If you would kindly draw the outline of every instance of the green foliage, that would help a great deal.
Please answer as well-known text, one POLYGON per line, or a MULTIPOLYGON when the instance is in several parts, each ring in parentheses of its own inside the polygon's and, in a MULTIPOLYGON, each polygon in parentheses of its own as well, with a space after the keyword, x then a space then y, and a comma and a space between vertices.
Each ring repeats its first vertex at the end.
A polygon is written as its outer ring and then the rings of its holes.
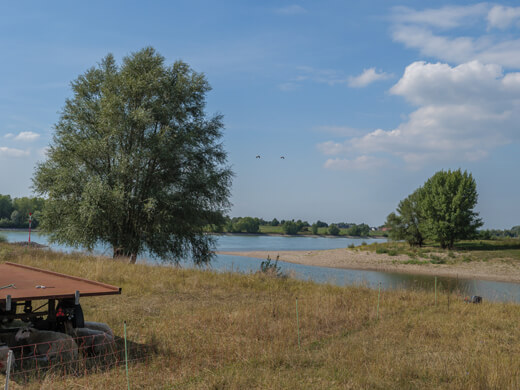
POLYGON ((339 235, 340 229, 335 224, 331 224, 328 229, 328 234, 336 236, 339 235))
POLYGON ((426 238, 439 243, 442 248, 453 248, 454 242, 463 239, 476 237, 478 227, 482 226, 482 222, 473 210, 476 205, 478 196, 476 189, 476 184, 471 174, 459 170, 453 171, 440 171, 426 181, 424 185, 399 203, 396 213, 389 214, 385 225, 390 227, 390 238, 397 240, 405 240, 412 246, 421 246, 426 238))
POLYGON ((235 224, 235 229, 239 232, 256 233, 260 232, 259 231, 260 222, 258 218, 246 217, 242 218, 240 218, 235 224))
POLYGON ((312 234, 317 235, 318 233, 318 225, 319 224, 316 223, 312 224, 311 228, 312 234))
POLYGON ((412 246, 423 246, 424 238, 421 229, 421 224, 423 220, 420 209, 420 204, 423 192, 422 189, 418 189, 413 193, 399 203, 397 210, 398 214, 392 212, 392 213, 387 216, 386 226, 390 228, 389 237, 394 240, 405 240, 412 246))
POLYGON ((273 226, 279 226, 280 224, 280 222, 275 218, 271 221, 270 225, 273 226))
POLYGON ((45 200, 43 198, 31 197, 24 197, 11 199, 10 195, 0 195, 0 228, 28 228, 29 218, 29 213, 32 213, 32 222, 31 226, 35 228, 38 226, 41 214, 45 204, 45 200))
POLYGON ((47 161, 38 165, 33 180, 35 191, 48 197, 42 220, 42 227, 52 241, 91 248, 100 241, 112 245, 114 257, 125 256, 135 261, 138 254, 145 250, 166 260, 177 262, 190 253, 196 265, 211 261, 214 238, 203 233, 207 225, 218 225, 224 222, 223 213, 229 206, 228 199, 232 173, 226 165, 226 154, 221 143, 223 123, 220 114, 209 118, 205 112, 205 96, 210 87, 203 74, 196 73, 185 63, 178 61, 171 66, 165 66, 163 57, 152 48, 146 48, 124 58, 119 67, 110 53, 98 64, 72 82, 72 97, 67 99, 58 123, 47 161))
POLYGON ((421 211, 424 221, 422 225, 426 236, 440 244, 442 248, 453 248, 454 242, 461 239, 472 238, 476 236, 477 228, 483 224, 477 213, 473 211, 477 203, 478 196, 475 181, 470 173, 458 171, 439 171, 424 183, 421 204, 421 211))
POLYGON ((303 225, 293 221, 285 221, 282 226, 284 233, 290 235, 295 235, 302 229, 303 225))
POLYGON ((328 224, 319 220, 316 223, 317 227, 319 228, 326 227, 324 228, 328 227, 328 224))
POLYGON ((10 196, 8 195, 0 195, 0 217, 1 219, 6 218, 10 218, 11 214, 14 210, 12 200, 10 196))
POLYGON ((358 225, 354 224, 351 226, 346 230, 346 234, 350 236, 359 236, 357 237, 364 236, 368 236, 370 232, 370 228, 367 224, 363 223, 362 224, 358 224, 358 225))
POLYGON ((260 269, 261 272, 270 275, 278 277, 282 277, 284 276, 280 266, 278 265, 279 257, 278 255, 276 259, 274 262, 273 262, 269 255, 268 255, 266 260, 261 262, 260 269))

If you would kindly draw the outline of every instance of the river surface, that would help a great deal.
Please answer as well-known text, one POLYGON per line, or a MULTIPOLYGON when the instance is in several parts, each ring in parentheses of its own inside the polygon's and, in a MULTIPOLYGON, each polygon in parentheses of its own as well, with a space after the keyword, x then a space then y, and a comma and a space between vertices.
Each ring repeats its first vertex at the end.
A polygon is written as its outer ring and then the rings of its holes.
MULTIPOLYGON (((328 283, 338 285, 364 285, 372 288, 393 289, 405 288, 410 289, 424 289, 433 291, 435 287, 435 277, 428 275, 418 275, 360 270, 339 269, 295 264, 279 261, 279 265, 282 271, 298 279, 309 280, 321 283, 328 283)), ((292 250, 316 250, 345 248, 351 244, 358 246, 363 243, 382 242, 386 239, 374 239, 314 237, 301 237, 238 235, 217 236, 217 251, 252 251, 263 250, 272 252, 271 258, 275 259, 277 251, 292 250)), ((470 279, 437 277, 437 286, 440 300, 449 290, 466 296, 479 295, 488 300, 520 302, 520 284, 470 279)), ((262 260, 253 258, 218 254, 209 268, 221 272, 237 272, 248 273, 258 271, 262 260)), ((80 251, 80 249, 54 244, 49 244, 46 236, 33 231, 31 241, 50 246, 51 249, 68 252, 80 251)), ((5 236, 9 242, 28 241, 28 231, 1 231, 0 235, 5 236)), ((93 253, 110 256, 111 249, 100 245, 94 248, 93 253)), ((192 267, 191 262, 183 261, 180 266, 187 267, 192 267)), ((150 257, 149 261, 156 262, 161 261, 150 257)))

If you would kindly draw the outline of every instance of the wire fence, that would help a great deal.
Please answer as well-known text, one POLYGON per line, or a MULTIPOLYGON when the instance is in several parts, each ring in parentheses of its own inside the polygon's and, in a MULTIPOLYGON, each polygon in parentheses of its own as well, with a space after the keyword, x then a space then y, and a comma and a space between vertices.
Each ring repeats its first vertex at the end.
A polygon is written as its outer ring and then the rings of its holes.
POLYGON ((127 350, 125 356, 125 342, 123 338, 97 334, 73 338, 69 338, 11 347, 15 358, 11 375, 12 380, 18 383, 27 383, 44 379, 48 375, 62 375, 81 376, 96 372, 102 372, 116 368, 125 367, 125 363, 149 362, 153 352, 153 346, 135 343, 127 340, 127 350))

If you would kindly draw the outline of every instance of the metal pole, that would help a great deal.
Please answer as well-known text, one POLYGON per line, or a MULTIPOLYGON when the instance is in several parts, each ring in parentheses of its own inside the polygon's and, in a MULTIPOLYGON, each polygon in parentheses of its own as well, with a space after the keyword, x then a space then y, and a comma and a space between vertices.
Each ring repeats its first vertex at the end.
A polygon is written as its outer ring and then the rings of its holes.
POLYGON ((129 374, 128 369, 128 360, 127 341, 126 320, 125 319, 124 324, 124 332, 125 350, 125 364, 126 372, 127 384, 128 390, 130 390, 129 374))
POLYGON ((378 295, 377 312, 377 319, 379 319, 379 309, 380 303, 381 287, 381 282, 379 282, 379 290, 378 295))
POLYGON ((28 241, 29 245, 31 241, 31 231, 32 217, 32 213, 29 213, 29 236, 28 241))
POLYGON ((8 390, 9 388, 9 382, 11 367, 12 367, 13 353, 10 349, 8 352, 7 364, 6 371, 6 377, 5 388, 3 389, 8 390))
POLYGON ((301 350, 300 340, 299 323, 298 306, 298 300, 296 297, 296 309, 297 325, 298 343, 299 349, 301 350))
POLYGON ((437 305, 437 277, 435 277, 435 305, 437 305))

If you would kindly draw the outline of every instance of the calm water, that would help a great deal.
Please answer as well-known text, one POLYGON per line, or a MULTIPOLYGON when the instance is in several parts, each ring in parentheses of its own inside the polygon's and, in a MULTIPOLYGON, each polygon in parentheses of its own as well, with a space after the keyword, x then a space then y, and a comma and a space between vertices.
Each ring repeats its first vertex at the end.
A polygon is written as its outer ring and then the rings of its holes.
MULTIPOLYGON (((339 285, 350 285, 357 284, 377 288, 381 284, 382 289, 413 288, 434 290, 435 277, 431 276, 368 271, 327 268, 279 262, 282 271, 300 279, 339 285)), ((369 243, 386 241, 382 239, 368 239, 297 237, 260 236, 217 236, 217 251, 245 251, 262 250, 271 251, 271 257, 275 259, 277 251, 288 250, 312 250, 344 248, 351 244, 358 246, 363 242, 369 243)), ((462 279, 439 277, 437 281, 440 295, 449 290, 456 291, 468 296, 475 295, 483 296, 486 300, 520 302, 520 284, 467 279, 462 279)), ((249 273, 258 271, 262 259, 225 255, 217 255, 211 265, 212 269, 224 272, 229 271, 249 273)), ((11 242, 28 240, 28 233, 21 231, 5 231, 0 233, 11 242)), ((31 241, 46 245, 48 244, 46 236, 32 232, 31 241)), ((97 254, 111 255, 110 248, 99 246, 92 251, 97 254)), ((79 249, 52 244, 51 249, 69 252, 79 249)), ((181 266, 191 267, 191 263, 182 261, 181 266)))

